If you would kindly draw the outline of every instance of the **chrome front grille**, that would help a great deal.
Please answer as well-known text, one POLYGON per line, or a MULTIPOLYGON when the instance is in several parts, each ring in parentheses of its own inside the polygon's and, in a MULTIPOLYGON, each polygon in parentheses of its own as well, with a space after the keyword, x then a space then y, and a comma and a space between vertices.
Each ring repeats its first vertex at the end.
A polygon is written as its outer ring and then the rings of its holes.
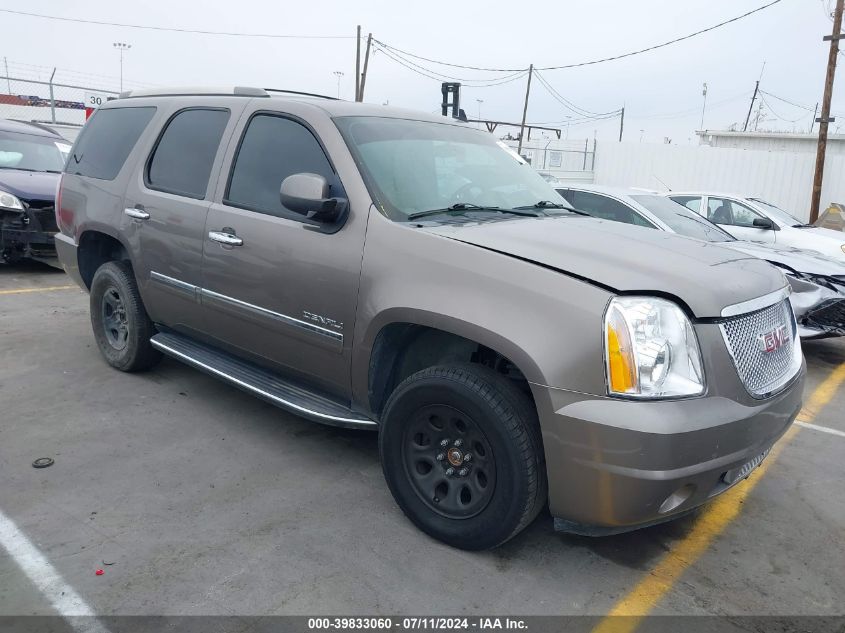
POLYGON ((800 342, 797 338, 795 319, 788 298, 766 308, 727 319, 719 325, 740 378, 751 395, 760 398, 777 391, 793 378, 800 368, 801 362, 800 342))

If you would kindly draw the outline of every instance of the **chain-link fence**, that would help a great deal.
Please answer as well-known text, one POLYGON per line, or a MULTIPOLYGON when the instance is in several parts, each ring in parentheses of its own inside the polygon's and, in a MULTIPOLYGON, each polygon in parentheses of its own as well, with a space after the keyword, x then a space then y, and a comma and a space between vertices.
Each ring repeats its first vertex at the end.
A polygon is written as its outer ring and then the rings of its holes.
MULTIPOLYGON (((576 140, 530 141, 523 145, 520 153, 539 173, 561 180, 575 179, 580 180, 591 180, 595 165, 596 147, 596 140, 588 139, 586 140, 576 140)), ((504 141, 516 150, 518 146, 518 141, 504 141)))
POLYGON ((100 103, 118 95, 116 91, 93 87, 14 77, 3 75, 0 79, 0 117, 42 124, 52 127, 71 141, 86 120, 86 107, 94 107, 100 103))

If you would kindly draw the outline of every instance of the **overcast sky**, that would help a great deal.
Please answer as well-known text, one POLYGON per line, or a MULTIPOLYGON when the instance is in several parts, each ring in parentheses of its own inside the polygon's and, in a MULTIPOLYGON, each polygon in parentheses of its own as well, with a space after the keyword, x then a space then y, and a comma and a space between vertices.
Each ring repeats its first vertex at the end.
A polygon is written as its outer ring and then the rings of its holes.
MULTIPOLYGON (((0 8, 93 20, 203 30, 302 35, 346 35, 354 38, 310 40, 232 37, 165 32, 54 21, 0 13, 4 27, 0 53, 9 60, 10 74, 47 73, 55 65, 62 79, 116 89, 119 66, 115 40, 133 44, 123 60, 126 85, 249 85, 278 87, 336 95, 336 71, 342 71, 340 90, 342 98, 354 97, 355 25, 390 45, 429 58, 472 66, 514 69, 569 64, 636 50, 696 31, 765 4, 767 0, 627 0, 580 2, 502 2, 495 0, 433 3, 375 0, 284 2, 195 0, 128 2, 93 0, 72 3, 44 0, 0 1, 0 8)), ((656 51, 593 66, 543 72, 543 76, 561 95, 581 108, 599 113, 626 107, 625 140, 695 142, 701 116, 703 81, 708 83, 705 128, 720 129, 744 121, 754 84, 766 62, 760 88, 769 93, 811 107, 821 100, 829 45, 821 37, 830 33, 829 0, 782 0, 779 4, 720 29, 656 51)), ((433 112, 439 108, 440 82, 414 73, 379 52, 370 61, 365 100, 433 112)), ((463 88, 462 97, 467 114, 508 121, 520 121, 525 90, 525 78, 491 88, 463 88)), ((564 108, 535 80, 527 113, 530 122, 558 122, 583 118, 564 108)), ((813 113, 764 95, 770 110, 761 127, 807 131, 813 113)), ((615 138, 620 122, 616 119, 571 124, 569 138, 615 138)), ((509 75, 443 67, 417 60, 422 66, 469 80, 491 80, 509 75)), ((840 75, 832 106, 845 132, 845 76, 840 75)))

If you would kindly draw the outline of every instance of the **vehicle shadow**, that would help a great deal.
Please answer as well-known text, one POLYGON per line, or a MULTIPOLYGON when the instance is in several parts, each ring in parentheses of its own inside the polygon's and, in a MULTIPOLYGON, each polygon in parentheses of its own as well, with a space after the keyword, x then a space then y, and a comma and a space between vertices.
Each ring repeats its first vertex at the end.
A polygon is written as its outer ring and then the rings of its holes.
POLYGON ((24 259, 12 264, 0 263, 0 278, 9 277, 16 275, 39 274, 48 274, 57 276, 61 275, 65 275, 64 270, 36 260, 24 259))

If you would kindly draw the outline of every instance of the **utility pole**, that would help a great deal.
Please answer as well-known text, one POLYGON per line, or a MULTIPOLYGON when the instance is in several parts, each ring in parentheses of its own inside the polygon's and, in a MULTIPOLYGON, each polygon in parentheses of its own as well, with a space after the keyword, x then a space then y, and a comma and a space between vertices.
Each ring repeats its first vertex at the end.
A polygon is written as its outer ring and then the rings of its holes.
POLYGON ((818 219, 824 168, 829 123, 835 120, 830 117, 830 110, 837 58, 839 51, 839 41, 843 36, 841 31, 844 0, 837 0, 834 16, 832 35, 823 37, 824 41, 830 41, 830 49, 820 118, 816 119, 820 124, 818 144, 814 179, 812 191, 809 223, 813 223, 818 219))
POLYGON ((529 68, 528 78, 525 98, 523 114, 520 129, 520 133, 518 145, 518 154, 521 154, 524 136, 524 130, 526 122, 528 104, 531 84, 533 73, 533 64, 531 64, 529 68))
POLYGON ((700 129, 704 132, 704 120, 706 105, 706 100, 708 87, 706 81, 703 84, 702 96, 703 94, 703 104, 701 118, 700 129))
POLYGON ((355 82, 355 94, 354 99, 356 102, 360 101, 360 81, 361 77, 360 73, 361 51, 361 26, 357 25, 356 50, 355 82))
POLYGON ((625 106, 624 105, 621 110, 620 122, 619 135, 619 142, 623 142, 622 141, 624 126, 625 110, 625 106))
POLYGON ((124 50, 129 50, 132 46, 131 44, 120 42, 116 42, 112 45, 119 50, 120 54, 120 91, 123 92, 123 56, 124 50))
POLYGON ((755 87, 745 123, 743 127, 743 132, 747 131, 747 129, 750 118, 759 88, 760 81, 758 80, 755 85, 755 87))
POLYGON ((358 101, 363 101, 366 80, 371 47, 372 39, 372 33, 368 33, 368 37, 364 60, 363 69, 361 76, 359 92, 358 101))

